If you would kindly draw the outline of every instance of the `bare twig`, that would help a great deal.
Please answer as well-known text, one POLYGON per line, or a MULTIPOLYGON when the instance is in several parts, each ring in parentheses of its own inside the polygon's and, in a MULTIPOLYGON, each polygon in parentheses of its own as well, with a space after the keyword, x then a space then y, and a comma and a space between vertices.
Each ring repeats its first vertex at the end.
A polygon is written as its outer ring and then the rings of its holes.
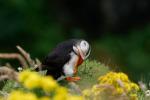
POLYGON ((40 60, 36 58, 35 61, 34 67, 31 68, 31 70, 36 70, 38 68, 40 72, 42 68, 41 69, 41 64, 40 60))
POLYGON ((16 53, 0 53, 0 58, 7 59, 18 59, 24 68, 27 68, 28 67, 28 63, 27 65, 26 61, 20 54, 16 53))
POLYGON ((0 76, 0 81, 2 81, 6 79, 9 79, 9 76, 7 75, 4 75, 0 76))
POLYGON ((30 54, 25 51, 24 49, 19 46, 16 46, 17 48, 20 52, 25 58, 29 64, 30 67, 34 68, 35 63, 34 60, 31 59, 30 54))
POLYGON ((35 60, 36 64, 40 71, 42 70, 41 62, 37 57, 35 60))

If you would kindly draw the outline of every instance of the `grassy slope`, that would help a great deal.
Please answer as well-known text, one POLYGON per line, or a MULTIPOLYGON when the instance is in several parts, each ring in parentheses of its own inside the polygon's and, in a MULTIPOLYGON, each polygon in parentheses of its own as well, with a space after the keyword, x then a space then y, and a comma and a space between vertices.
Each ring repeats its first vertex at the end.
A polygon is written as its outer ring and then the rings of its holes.
POLYGON ((81 80, 76 83, 80 86, 81 89, 90 87, 97 82, 98 77, 102 75, 103 75, 109 71, 108 67, 103 64, 99 63, 101 62, 86 60, 88 61, 86 61, 79 67, 78 76, 82 77, 81 78, 81 80))

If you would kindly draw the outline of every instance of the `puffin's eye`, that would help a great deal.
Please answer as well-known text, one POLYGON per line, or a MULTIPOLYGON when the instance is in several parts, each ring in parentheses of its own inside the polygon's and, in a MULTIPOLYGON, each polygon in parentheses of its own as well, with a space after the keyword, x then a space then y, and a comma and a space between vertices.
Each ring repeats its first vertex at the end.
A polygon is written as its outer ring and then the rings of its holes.
POLYGON ((80 45, 83 49, 84 48, 86 47, 86 42, 84 41, 82 41, 80 45))
POLYGON ((87 43, 84 41, 82 42, 81 43, 81 47, 87 48, 85 47, 87 47, 87 43))
POLYGON ((86 43, 84 41, 84 46, 86 46, 86 43))

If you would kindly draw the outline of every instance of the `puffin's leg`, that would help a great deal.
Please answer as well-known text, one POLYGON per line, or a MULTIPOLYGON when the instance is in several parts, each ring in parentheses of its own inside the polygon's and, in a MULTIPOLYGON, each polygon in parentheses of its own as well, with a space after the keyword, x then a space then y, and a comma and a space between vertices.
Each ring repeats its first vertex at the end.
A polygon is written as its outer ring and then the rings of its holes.
POLYGON ((66 80, 70 82, 79 81, 80 79, 80 77, 67 77, 66 80))
MULTIPOLYGON (((75 77, 67 77, 66 80, 71 82, 74 81, 79 81, 81 78, 77 76, 73 76, 75 77)), ((78 70, 78 66, 77 63, 73 70, 73 74, 76 75, 78 70)))
MULTIPOLYGON (((73 76, 75 77, 67 77, 66 80, 69 81, 79 81, 81 78, 77 76, 73 76)), ((73 74, 76 75, 78 70, 78 66, 75 66, 73 73, 74 72, 73 74)))
MULTIPOLYGON (((75 81, 79 81, 81 78, 77 76, 73 76, 75 77, 67 77, 66 80, 71 82, 75 81)), ((73 72, 75 72, 72 74, 76 75, 77 73, 77 67, 75 67, 73 72)))

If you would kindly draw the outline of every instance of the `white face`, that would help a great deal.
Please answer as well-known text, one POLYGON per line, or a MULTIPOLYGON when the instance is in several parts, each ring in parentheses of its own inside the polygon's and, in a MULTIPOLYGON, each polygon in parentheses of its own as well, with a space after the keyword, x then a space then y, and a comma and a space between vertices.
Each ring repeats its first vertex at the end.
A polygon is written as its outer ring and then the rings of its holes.
POLYGON ((79 43, 81 44, 79 44, 75 47, 76 46, 73 47, 74 51, 76 51, 77 54, 80 54, 83 60, 87 58, 89 56, 90 52, 90 46, 88 42, 84 40, 83 40, 79 43))
POLYGON ((89 44, 88 43, 88 42, 83 40, 82 42, 81 40, 80 46, 81 50, 84 55, 85 56, 86 56, 90 48, 89 44))

